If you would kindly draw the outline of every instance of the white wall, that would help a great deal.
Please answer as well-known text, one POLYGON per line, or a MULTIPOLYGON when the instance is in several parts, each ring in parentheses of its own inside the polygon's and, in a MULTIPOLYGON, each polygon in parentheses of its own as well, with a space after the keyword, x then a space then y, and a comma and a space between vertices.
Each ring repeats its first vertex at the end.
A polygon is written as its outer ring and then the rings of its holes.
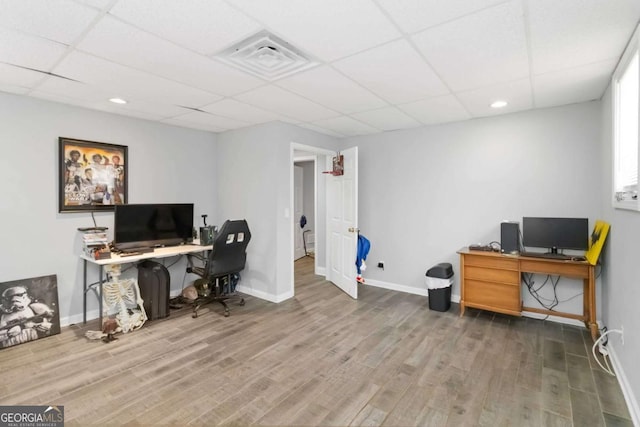
MULTIPOLYGON (((611 92, 610 87, 603 97, 602 120, 602 145, 600 154, 602 159, 603 169, 601 175, 603 186, 602 199, 603 219, 612 225, 602 254, 604 267, 602 273, 604 285, 602 303, 603 323, 610 329, 620 329, 624 326, 624 346, 617 334, 611 334, 610 344, 614 349, 624 372, 622 380, 635 397, 640 397, 640 367, 637 362, 640 351, 640 331, 637 327, 640 323, 640 311, 637 306, 640 296, 640 212, 612 208, 612 109, 611 92)), ((639 422, 640 412, 638 402, 635 398, 630 410, 635 416, 635 422, 639 422)))
MULTIPOLYGON (((424 276, 427 269, 438 262, 451 262, 456 273, 453 294, 459 295, 458 249, 471 243, 500 241, 500 221, 505 220, 521 221, 524 216, 588 217, 591 227, 601 214, 600 102, 592 102, 562 107, 539 110, 422 128, 346 139, 342 147, 359 146, 359 222, 361 233, 370 239, 371 247, 364 276, 368 280, 403 286, 425 292, 424 276), (375 267, 379 261, 385 261, 384 271, 375 267)), ((582 282, 563 278, 557 292, 561 300, 582 293, 582 282)), ((582 297, 558 305, 558 310, 582 314, 582 297)), ((524 305, 539 306, 523 290, 524 305)))
POLYGON ((295 143, 334 150, 337 144, 334 138, 279 122, 275 122, 227 132, 218 135, 218 148, 217 165, 219 189, 219 203, 218 216, 220 220, 245 218, 252 232, 252 240, 247 249, 247 265, 241 276, 240 289, 244 292, 273 301, 279 301, 291 297, 293 274, 293 254, 291 250, 293 226, 290 208, 291 192, 291 143, 295 143))
MULTIPOLYGON (((0 93, 0 139, 3 143, 3 154, 0 158, 0 234, 3 240, 0 261, 0 282, 53 274, 57 275, 61 321, 80 322, 82 310, 82 264, 77 255, 81 252, 80 238, 77 227, 93 226, 90 213, 58 213, 58 185, 57 181, 58 139, 61 136, 128 146, 129 203, 174 202, 194 202, 196 225, 201 213, 209 213, 215 220, 217 189, 215 168, 216 138, 214 134, 186 129, 19 96, 0 93)), ((172 291, 181 290, 185 270, 178 264, 172 270, 172 291)), ((108 226, 111 239, 113 230, 113 212, 95 213, 97 225, 108 226)), ((97 316, 97 300, 92 294, 88 297, 90 318, 97 316)), ((133 268, 128 274, 136 274, 133 268)))

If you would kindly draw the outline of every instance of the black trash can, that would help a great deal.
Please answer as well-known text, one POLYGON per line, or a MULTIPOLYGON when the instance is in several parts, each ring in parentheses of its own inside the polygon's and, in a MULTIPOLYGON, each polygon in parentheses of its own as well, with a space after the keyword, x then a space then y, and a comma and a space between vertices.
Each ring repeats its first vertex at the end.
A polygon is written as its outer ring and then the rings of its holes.
POLYGON ((444 312, 449 311, 451 304, 451 290, 453 282, 453 271, 451 263, 440 263, 429 269, 426 273, 426 280, 428 291, 429 308, 432 310, 444 312))

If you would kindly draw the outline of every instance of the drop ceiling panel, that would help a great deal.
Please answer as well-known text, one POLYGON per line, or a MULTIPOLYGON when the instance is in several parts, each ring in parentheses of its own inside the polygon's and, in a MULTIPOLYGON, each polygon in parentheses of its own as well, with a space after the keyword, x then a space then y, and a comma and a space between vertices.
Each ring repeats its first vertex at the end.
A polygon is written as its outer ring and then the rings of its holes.
POLYGON ((547 73, 533 77, 533 84, 535 107, 539 108, 587 101, 601 98, 610 81, 611 71, 616 66, 616 59, 574 68, 547 73))
POLYGON ((467 90, 498 83, 507 80, 512 80, 528 76, 529 70, 524 24, 520 3, 514 1, 501 4, 424 31, 412 37, 418 47, 435 70, 453 91, 467 90))
POLYGON ((456 96, 469 112, 475 117, 479 117, 504 114, 533 108, 531 88, 531 83, 528 78, 516 81, 459 93, 456 96), (497 100, 508 100, 508 105, 503 108, 493 108, 489 105, 497 100))
POLYGON ((259 31, 261 27, 257 22, 220 0, 192 0, 186 1, 164 0, 124 0, 119 2, 111 9, 110 13, 161 37, 206 55, 210 55, 222 49, 236 41, 259 31))
POLYGON ((612 2, 597 0, 536 0, 528 2, 530 32, 534 74, 538 74, 615 58, 620 56, 640 16, 640 0, 616 0, 612 2))
POLYGON ((334 118, 321 120, 313 122, 312 124, 346 136, 355 136, 379 133, 381 131, 349 117, 343 116, 334 118))
MULTIPOLYGON (((277 119, 338 137, 414 126, 416 121, 426 125, 597 99, 606 88, 615 63, 640 19, 640 0, 258 0, 40 0, 0 0, 0 65, 0 91, 43 97, 79 106, 155 120, 172 120, 172 124, 216 132, 277 119), (226 64, 216 56, 241 40, 267 31, 311 57, 313 67, 272 82, 226 64), (488 104, 500 96, 510 103, 506 109, 489 109, 488 104), (107 102, 110 97, 123 97, 130 102, 124 108, 107 102), (82 83, 49 76, 45 72, 61 74, 82 83), (196 114, 180 106, 208 110, 196 114)), ((248 56, 273 71, 282 65, 264 50, 272 47, 260 46, 248 56)))
POLYGON ((162 103, 137 100, 122 105, 109 102, 110 93, 89 85, 84 84, 62 79, 50 77, 33 92, 33 96, 42 98, 105 111, 113 112, 124 115, 135 115, 135 117, 157 120, 184 114, 190 110, 172 105, 162 103))
POLYGON ((48 92, 44 92, 39 90, 35 90, 30 92, 30 96, 37 98, 60 103, 68 105, 72 105, 93 110, 97 110, 100 103, 97 101, 93 101, 78 99, 55 93, 48 92))
POLYGON ((5 0, 0 2, 0 26, 14 29, 69 45, 84 32, 98 15, 98 10, 67 0, 5 0))
POLYGON ((46 78, 45 74, 40 73, 33 71, 0 63, 0 76, 2 76, 2 83, 9 85, 13 85, 25 88, 25 89, 34 87, 39 82, 46 78))
POLYGON ((181 121, 202 124, 222 129, 234 129, 250 125, 250 123, 235 120, 213 114, 196 111, 192 111, 185 114, 178 116, 172 118, 181 121))
POLYGON ((86 101, 70 98, 66 96, 49 93, 36 90, 30 93, 30 95, 37 98, 60 103, 69 105, 116 114, 124 116, 154 121, 158 121, 163 119, 162 115, 139 111, 130 108, 126 109, 119 108, 121 106, 101 100, 96 102, 86 101))
POLYGON ((29 89, 21 86, 13 85, 9 83, 0 83, 0 92, 5 92, 15 94, 26 95, 29 91, 29 89))
POLYGON ((176 45, 110 17, 104 17, 78 45, 78 49, 110 60, 125 65, 170 79, 214 93, 229 96, 260 86, 264 81, 176 45))
POLYGON ((316 132, 321 133, 338 138, 342 138, 346 135, 341 134, 325 128, 320 127, 310 123, 301 123, 297 125, 297 126, 315 131, 316 132))
POLYGON ((308 99, 337 111, 347 114, 360 111, 373 109, 385 106, 385 102, 340 73, 327 66, 323 66, 279 80, 276 84, 308 99))
POLYGON ((229 3, 238 7, 263 24, 277 35, 320 59, 328 61, 337 59, 397 38, 400 34, 395 27, 385 16, 372 0, 304 0, 271 0, 267 1, 247 0, 230 0, 229 3))
POLYGON ((113 1, 111 0, 76 0, 76 2, 85 5, 97 8, 98 9, 103 9, 113 1))
POLYGON ((103 103, 93 108, 97 110, 120 115, 128 117, 134 117, 147 120, 154 121, 160 121, 164 118, 162 115, 152 114, 145 112, 138 111, 133 109, 123 109, 117 108, 118 106, 114 104, 110 104, 108 105, 103 103))
POLYGON ((452 94, 438 97, 426 99, 397 106, 404 112, 426 125, 456 121, 468 120, 471 116, 458 100, 452 94))
POLYGON ((200 108, 207 112, 253 124, 262 123, 279 120, 280 116, 276 114, 233 99, 228 98, 220 101, 200 108))
POLYGON ((353 114, 352 117, 373 127, 381 130, 388 131, 417 127, 423 125, 395 107, 386 107, 381 109, 353 114))
POLYGON ((122 105, 114 104, 107 101, 103 104, 109 106, 111 111, 116 111, 122 115, 124 111, 131 110, 157 116, 161 118, 169 118, 184 114, 184 112, 189 110, 172 105, 144 101, 140 100, 141 101, 135 101, 122 105))
POLYGON ((67 49, 65 45, 8 29, 0 27, 0 62, 26 67, 42 71, 48 71, 65 53, 67 49))
POLYGON ((55 77, 48 77, 45 81, 38 85, 36 90, 42 92, 61 97, 65 97, 73 101, 94 103, 107 102, 112 97, 116 96, 112 91, 89 84, 74 81, 55 77))
POLYGON ((76 51, 65 58, 53 71, 57 74, 99 87, 106 91, 113 91, 111 97, 120 97, 133 102, 137 99, 191 107, 197 107, 208 104, 220 99, 219 96, 169 80, 123 66, 86 54, 76 51))
POLYGON ((505 0, 449 0, 445 1, 439 0, 377 0, 380 5, 384 8, 405 33, 413 33, 454 19, 496 4, 505 0))
POLYGON ((174 119, 164 119, 160 122, 176 126, 190 128, 217 133, 225 131, 225 129, 213 126, 208 124, 198 123, 174 119))
POLYGON ((313 121, 338 116, 338 113, 315 103, 297 95, 275 86, 269 85, 235 96, 237 100, 280 114, 302 121, 313 121))
POLYGON ((391 103, 405 103, 423 98, 446 94, 449 91, 439 78, 421 56, 405 39, 383 45, 335 62, 333 66, 345 74, 363 85, 379 96, 391 103))

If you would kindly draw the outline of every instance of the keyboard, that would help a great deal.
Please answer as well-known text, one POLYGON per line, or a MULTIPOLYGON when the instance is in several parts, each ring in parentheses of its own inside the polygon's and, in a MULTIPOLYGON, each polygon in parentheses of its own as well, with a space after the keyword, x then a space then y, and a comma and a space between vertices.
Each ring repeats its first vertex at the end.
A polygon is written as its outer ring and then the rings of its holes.
POLYGON ((526 257, 541 258, 549 259, 564 260, 571 260, 573 257, 569 255, 561 254, 548 253, 534 252, 526 252, 522 251, 524 252, 520 252, 520 256, 526 257))

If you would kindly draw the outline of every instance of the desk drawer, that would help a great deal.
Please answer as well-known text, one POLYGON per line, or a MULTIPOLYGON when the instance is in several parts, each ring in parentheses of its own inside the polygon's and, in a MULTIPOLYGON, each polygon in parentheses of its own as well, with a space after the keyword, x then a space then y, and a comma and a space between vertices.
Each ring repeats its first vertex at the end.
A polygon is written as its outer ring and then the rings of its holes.
POLYGON ((464 255, 464 261, 465 265, 475 266, 480 267, 500 269, 511 270, 518 270, 518 260, 509 258, 504 256, 496 256, 468 255, 464 255))
POLYGON ((470 279, 499 283, 518 285, 520 284, 520 276, 519 271, 498 269, 468 265, 465 259, 464 274, 465 280, 470 279))
POLYGON ((521 268, 523 272, 557 275, 579 278, 588 278, 590 266, 587 264, 563 261, 534 260, 522 258, 520 262, 521 268))
POLYGON ((511 311, 520 312, 521 308, 520 285, 506 284, 499 284, 474 280, 469 280, 465 279, 464 287, 465 285, 464 293, 465 303, 475 304, 489 307, 498 308, 511 311))

